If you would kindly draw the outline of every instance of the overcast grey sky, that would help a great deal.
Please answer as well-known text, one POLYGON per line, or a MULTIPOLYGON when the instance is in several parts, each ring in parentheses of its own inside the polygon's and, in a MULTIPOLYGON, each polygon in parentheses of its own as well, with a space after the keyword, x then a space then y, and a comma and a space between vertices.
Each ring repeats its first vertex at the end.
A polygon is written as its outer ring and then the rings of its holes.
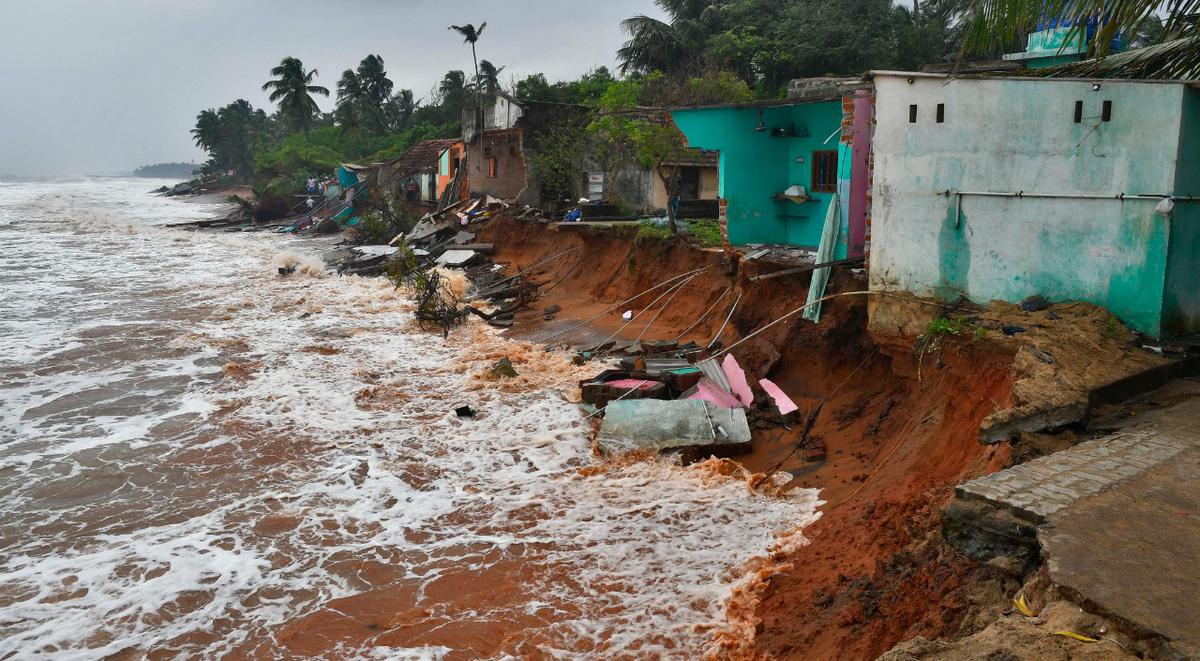
MULTIPOLYGON (((479 43, 480 57, 506 67, 503 79, 543 71, 551 80, 575 77, 596 65, 614 65, 615 51, 624 40, 618 22, 636 13, 659 15, 651 0, 346 0, 28 0, 0 0, 5 22, 0 35, 0 174, 27 175, 114 173, 155 162, 204 160, 187 133, 200 109, 221 106, 241 96, 258 107, 270 107, 260 87, 279 60, 289 54, 320 70, 319 82, 333 90, 341 72, 371 52, 382 55, 398 88, 411 88, 420 99, 448 69, 471 69, 470 49, 445 28, 451 24, 489 23, 479 43)), ((319 100, 327 110, 332 98, 319 100)))

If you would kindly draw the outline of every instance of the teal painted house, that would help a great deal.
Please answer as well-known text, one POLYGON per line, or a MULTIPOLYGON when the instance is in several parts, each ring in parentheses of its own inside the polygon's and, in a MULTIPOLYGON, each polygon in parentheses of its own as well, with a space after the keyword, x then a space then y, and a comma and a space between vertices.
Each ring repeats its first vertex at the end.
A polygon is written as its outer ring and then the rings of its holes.
POLYGON ((900 72, 875 72, 876 99, 870 266, 871 290, 904 292, 951 301, 966 299, 982 304, 997 300, 1015 303, 1037 294, 1054 301, 1087 301, 1108 309, 1129 327, 1154 337, 1174 337, 1200 332, 1200 91, 1196 82, 983 77, 971 78, 900 72))
POLYGON ((692 148, 719 151, 719 195, 725 208, 723 216, 729 242, 733 245, 760 244, 783 244, 817 250, 831 204, 838 204, 839 227, 835 258, 862 255, 867 207, 871 96, 869 92, 852 90, 806 98, 747 104, 676 109, 671 114, 692 148))

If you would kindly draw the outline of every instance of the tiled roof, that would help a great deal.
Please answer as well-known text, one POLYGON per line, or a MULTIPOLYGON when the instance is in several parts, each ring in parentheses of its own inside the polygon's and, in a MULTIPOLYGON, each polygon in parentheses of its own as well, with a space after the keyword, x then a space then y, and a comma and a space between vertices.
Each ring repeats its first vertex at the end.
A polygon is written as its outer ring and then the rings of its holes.
POLYGON ((428 140, 418 142, 409 150, 399 157, 388 163, 388 167, 395 176, 405 177, 437 168, 439 158, 441 153, 459 141, 455 138, 428 140))

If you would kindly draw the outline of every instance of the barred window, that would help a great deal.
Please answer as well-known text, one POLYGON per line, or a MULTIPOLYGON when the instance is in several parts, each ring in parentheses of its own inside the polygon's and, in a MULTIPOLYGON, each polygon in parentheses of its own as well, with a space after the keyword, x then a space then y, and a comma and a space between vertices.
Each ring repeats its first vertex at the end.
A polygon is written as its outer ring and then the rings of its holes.
POLYGON ((812 179, 811 188, 812 192, 832 193, 837 191, 838 152, 835 150, 813 152, 812 161, 812 179))

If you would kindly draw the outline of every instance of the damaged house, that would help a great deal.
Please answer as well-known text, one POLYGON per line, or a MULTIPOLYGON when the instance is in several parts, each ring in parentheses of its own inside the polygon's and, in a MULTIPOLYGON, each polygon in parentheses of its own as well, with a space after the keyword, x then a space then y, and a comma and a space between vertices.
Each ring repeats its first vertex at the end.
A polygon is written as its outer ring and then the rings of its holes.
MULTIPOLYGON (((872 212, 870 289, 879 292, 903 292, 950 301, 965 299, 982 304, 997 300, 1015 303, 1036 295, 1052 301, 1084 300, 1108 309, 1129 327, 1154 337, 1175 337, 1200 331, 1200 205, 1200 84, 1193 81, 1156 81, 1014 77, 962 77, 906 72, 876 72, 877 120, 874 142, 874 206, 872 212)), ((896 328, 886 297, 872 297, 872 327, 896 328)))
MULTIPOLYGON (((558 208, 575 205, 581 197, 597 204, 584 205, 584 217, 618 213, 618 207, 636 214, 662 214, 668 205, 667 187, 657 172, 625 157, 614 163, 585 138, 576 142, 577 153, 571 159, 571 170, 566 183, 546 181, 538 166, 538 155, 563 137, 561 127, 570 127, 569 133, 579 136, 596 112, 587 106, 516 99, 501 92, 481 110, 466 110, 463 116, 463 150, 468 169, 469 193, 476 198, 487 195, 539 208, 558 208)), ((718 190, 717 158, 715 153, 695 150, 686 161, 679 163, 681 179, 681 209, 693 217, 716 216, 718 190)))
POLYGON ((869 82, 860 79, 840 80, 819 79, 814 83, 793 80, 788 99, 676 109, 670 113, 691 147, 715 151, 718 155, 718 196, 723 207, 722 224, 732 245, 761 244, 788 245, 817 251, 830 213, 836 213, 838 230, 832 255, 839 259, 864 254, 869 207, 871 131, 873 100, 869 82))
POLYGON ((443 176, 443 162, 452 163, 443 158, 458 148, 461 155, 461 143, 456 139, 425 140, 418 142, 401 156, 380 166, 377 173, 379 189, 392 200, 425 206, 435 206, 454 175, 443 176))

